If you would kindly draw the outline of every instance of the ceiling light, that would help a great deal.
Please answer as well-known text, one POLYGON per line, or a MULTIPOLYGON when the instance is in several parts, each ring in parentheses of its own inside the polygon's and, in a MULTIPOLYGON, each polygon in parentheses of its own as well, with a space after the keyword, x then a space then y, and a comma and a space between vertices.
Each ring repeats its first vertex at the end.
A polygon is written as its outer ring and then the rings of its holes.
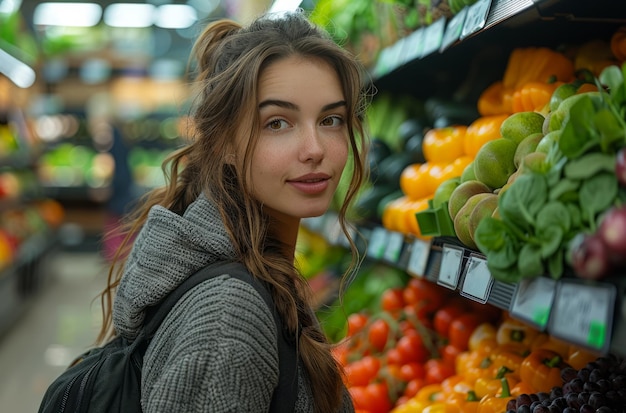
POLYGON ((33 21, 35 25, 44 26, 60 26, 89 27, 94 26, 99 23, 102 13, 102 9, 98 4, 92 3, 47 2, 37 5, 34 12, 33 21))
POLYGON ((108 26, 115 27, 138 28, 150 27, 153 22, 155 10, 154 6, 149 4, 133 3, 115 3, 106 7, 104 14, 104 21, 108 26))
POLYGON ((0 0, 0 14, 11 14, 19 10, 22 1, 20 0, 0 0))
POLYGON ((158 6, 155 18, 155 25, 159 27, 170 29, 181 29, 191 27, 197 20, 197 14, 195 9, 189 5, 175 4, 167 4, 158 6))
POLYGON ((33 69, 24 63, 10 55, 1 49, 0 50, 0 72, 7 76, 14 84, 21 88, 27 88, 33 85, 36 79, 36 75, 33 69))

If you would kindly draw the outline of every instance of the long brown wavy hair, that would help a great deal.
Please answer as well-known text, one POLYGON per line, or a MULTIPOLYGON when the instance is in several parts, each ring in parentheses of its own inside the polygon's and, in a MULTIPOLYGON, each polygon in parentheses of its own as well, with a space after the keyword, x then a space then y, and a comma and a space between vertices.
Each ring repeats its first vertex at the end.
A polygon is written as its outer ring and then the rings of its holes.
POLYGON ((269 285, 277 309, 288 329, 298 340, 298 350, 310 378, 317 413, 336 411, 342 400, 342 383, 341 368, 331 354, 332 343, 328 343, 311 309, 310 287, 299 274, 291 257, 285 256, 283 247, 270 231, 270 219, 260 203, 253 197, 246 177, 261 127, 258 112, 258 84, 261 73, 272 62, 292 56, 323 60, 334 68, 341 82, 347 107, 347 124, 351 157, 350 181, 338 214, 340 226, 350 242, 353 261, 346 274, 353 274, 359 263, 359 254, 345 218, 348 208, 367 176, 365 157, 368 145, 363 120, 369 92, 361 66, 355 58, 331 40, 327 33, 312 25, 301 12, 259 18, 246 27, 229 20, 221 20, 208 24, 195 43, 189 65, 194 68, 196 93, 191 118, 193 138, 188 145, 172 153, 162 165, 167 184, 148 193, 128 217, 124 229, 126 236, 110 268, 107 286, 101 295, 103 323, 98 340, 103 343, 115 334, 112 322, 112 303, 133 237, 145 223, 151 206, 160 205, 180 215, 203 192, 217 205, 238 256, 251 273, 269 285), (243 161, 233 166, 225 161, 234 145, 235 136, 248 141, 243 161))

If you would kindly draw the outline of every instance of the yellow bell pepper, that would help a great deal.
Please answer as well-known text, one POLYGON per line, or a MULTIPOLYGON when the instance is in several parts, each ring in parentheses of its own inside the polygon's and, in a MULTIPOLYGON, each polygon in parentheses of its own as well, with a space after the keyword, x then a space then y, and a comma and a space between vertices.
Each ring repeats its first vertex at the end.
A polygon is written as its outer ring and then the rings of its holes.
POLYGON ((501 137, 500 130, 502 124, 508 116, 507 114, 498 114, 494 115, 488 115, 480 117, 472 122, 467 128, 463 143, 463 147, 465 155, 474 158, 482 146, 486 143, 501 137))
POLYGON ((468 349, 471 351, 475 351, 481 349, 486 352, 490 352, 494 348, 497 346, 496 338, 496 334, 497 330, 492 324, 488 323, 481 323, 478 327, 474 329, 468 341, 468 349))
POLYGON ((494 396, 502 389, 502 379, 506 378, 509 386, 513 386, 517 384, 518 380, 511 375, 512 370, 509 369, 503 365, 494 377, 482 377, 477 380, 474 387, 474 390, 477 397, 482 398, 486 396, 494 396))
POLYGON ((459 408, 452 404, 444 402, 439 402, 426 407, 422 411, 422 413, 461 413, 459 408))
POLYGON ((424 136, 422 143, 422 148, 425 160, 431 163, 450 163, 465 154, 463 144, 467 127, 463 125, 456 125, 440 128, 435 128, 428 130, 424 136))
POLYGON ((477 409, 477 413, 502 413, 506 411, 506 407, 509 400, 514 399, 511 396, 508 382, 506 378, 501 378, 501 388, 500 395, 496 396, 486 396, 482 398, 477 409))
POLYGON ((529 350, 532 342, 539 333, 539 331, 530 326, 512 318, 508 317, 502 322, 498 328, 496 337, 498 344, 502 345, 503 344, 513 345, 518 347, 522 350, 527 349, 529 350))
POLYGON ((458 409, 460 413, 476 413, 477 411, 480 400, 477 396, 474 391, 470 390, 465 394, 458 393, 447 399, 447 403, 453 405, 458 409))

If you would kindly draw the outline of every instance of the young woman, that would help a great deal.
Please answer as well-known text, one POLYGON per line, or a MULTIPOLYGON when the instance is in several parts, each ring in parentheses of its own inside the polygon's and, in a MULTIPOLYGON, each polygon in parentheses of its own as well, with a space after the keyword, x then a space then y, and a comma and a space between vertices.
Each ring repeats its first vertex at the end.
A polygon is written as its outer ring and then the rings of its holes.
MULTIPOLYGON (((102 297, 105 321, 99 338, 104 341, 115 332, 132 340, 138 333, 148 307, 155 304, 194 272, 218 260, 240 261, 251 275, 267 286, 282 321, 294 341, 299 360, 296 412, 353 412, 352 402, 342 382, 341 371, 311 309, 309 286, 296 270, 294 255, 300 219, 325 214, 343 173, 349 174, 350 184, 339 214, 340 224, 349 238, 344 212, 365 178, 366 139, 362 126, 366 98, 363 74, 357 61, 299 13, 261 17, 245 28, 231 21, 218 21, 207 26, 194 47, 198 93, 193 114, 193 141, 170 156, 167 186, 152 191, 129 221, 127 240, 137 235, 126 255, 121 247, 109 276, 109 284, 102 297)), ((225 274, 204 282, 187 293, 169 314, 145 352, 142 382, 142 405, 145 412, 267 412, 278 378, 277 330, 269 307, 250 284, 225 274)), ((353 258, 358 261, 358 253, 353 244, 353 258)))

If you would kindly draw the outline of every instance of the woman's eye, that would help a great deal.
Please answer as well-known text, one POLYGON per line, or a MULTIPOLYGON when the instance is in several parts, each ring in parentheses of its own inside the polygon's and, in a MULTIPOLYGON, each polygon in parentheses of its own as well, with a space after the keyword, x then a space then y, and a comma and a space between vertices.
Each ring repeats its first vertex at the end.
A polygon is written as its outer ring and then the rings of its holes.
POLYGON ((321 123, 324 126, 339 126, 344 123, 343 122, 343 118, 339 116, 331 116, 324 118, 321 123))
POLYGON ((280 130, 286 127, 287 127, 287 123, 285 120, 279 119, 275 119, 268 122, 267 127, 272 130, 280 130))

